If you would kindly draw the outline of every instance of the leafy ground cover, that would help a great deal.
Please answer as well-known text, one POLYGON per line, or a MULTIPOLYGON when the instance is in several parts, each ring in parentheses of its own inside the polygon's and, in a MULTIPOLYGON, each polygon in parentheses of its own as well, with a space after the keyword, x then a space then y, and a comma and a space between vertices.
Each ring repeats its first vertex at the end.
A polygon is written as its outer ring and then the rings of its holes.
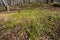
POLYGON ((29 10, 25 9, 27 10, 21 10, 16 13, 8 14, 7 14, 3 17, 0 19, 0 40, 59 40, 60 36, 60 13, 56 12, 47 11, 47 10, 33 9, 27 9, 29 10))

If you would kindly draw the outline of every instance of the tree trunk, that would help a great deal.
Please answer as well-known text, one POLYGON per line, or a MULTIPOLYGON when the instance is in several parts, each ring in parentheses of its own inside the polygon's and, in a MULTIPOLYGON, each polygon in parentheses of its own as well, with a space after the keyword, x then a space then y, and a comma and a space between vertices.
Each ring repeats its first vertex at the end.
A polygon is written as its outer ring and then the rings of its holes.
POLYGON ((2 0, 3 6, 7 9, 5 10, 9 11, 9 6, 7 2, 7 0, 2 0))
POLYGON ((53 3, 53 0, 51 0, 51 3, 53 3))
POLYGON ((46 0, 47 5, 48 4, 48 0, 46 0))

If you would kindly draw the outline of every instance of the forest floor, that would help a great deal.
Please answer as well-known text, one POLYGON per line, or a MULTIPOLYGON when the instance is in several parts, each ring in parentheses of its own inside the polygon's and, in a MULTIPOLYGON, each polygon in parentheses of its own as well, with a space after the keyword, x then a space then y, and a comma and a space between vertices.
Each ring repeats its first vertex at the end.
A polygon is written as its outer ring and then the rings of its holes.
POLYGON ((53 7, 49 6, 51 7, 46 6, 48 7, 45 6, 43 7, 39 7, 32 9, 25 9, 25 8, 20 10, 18 9, 14 9, 14 10, 9 12, 5 11, 2 10, 0 13, 0 40, 60 40, 60 8, 58 7, 53 7), (17 12, 17 10, 18 10, 18 11, 17 12))
MULTIPOLYGON (((35 10, 37 8, 43 10, 51 11, 60 12, 60 7, 56 6, 58 7, 50 6, 45 6, 43 7, 36 7, 35 10)), ((16 13, 18 11, 22 10, 26 10, 28 8, 19 8, 15 7, 14 9, 14 7, 10 9, 10 12, 8 12, 4 9, 0 9, 0 15, 2 13, 6 14, 7 13, 16 13)), ((33 7, 33 9, 34 9, 34 8, 33 7)))

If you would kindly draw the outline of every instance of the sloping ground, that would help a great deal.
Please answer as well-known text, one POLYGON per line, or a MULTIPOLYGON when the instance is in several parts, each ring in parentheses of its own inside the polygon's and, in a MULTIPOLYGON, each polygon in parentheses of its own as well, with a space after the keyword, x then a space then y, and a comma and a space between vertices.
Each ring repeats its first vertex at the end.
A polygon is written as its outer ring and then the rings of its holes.
POLYGON ((1 17, 0 22, 0 40, 59 40, 60 38, 60 13, 56 12, 53 11, 53 12, 45 10, 35 9, 31 10, 27 9, 29 10, 21 10, 16 13, 8 14, 1 14, 0 19, 1 17))
POLYGON ((48 6, 48 4, 40 5, 40 4, 36 6, 32 4, 29 5, 31 6, 27 6, 29 4, 26 5, 25 3, 26 6, 14 6, 10 6, 10 12, 7 12, 4 7, 4 9, 2 8, 0 8, 0 15, 2 13, 6 14, 4 13, 16 13, 17 11, 29 9, 27 10, 31 9, 29 10, 33 9, 36 9, 45 10, 53 12, 53 11, 56 12, 60 12, 60 6, 57 6, 55 7, 49 4, 48 6), (32 7, 32 5, 33 5, 33 6, 32 7))

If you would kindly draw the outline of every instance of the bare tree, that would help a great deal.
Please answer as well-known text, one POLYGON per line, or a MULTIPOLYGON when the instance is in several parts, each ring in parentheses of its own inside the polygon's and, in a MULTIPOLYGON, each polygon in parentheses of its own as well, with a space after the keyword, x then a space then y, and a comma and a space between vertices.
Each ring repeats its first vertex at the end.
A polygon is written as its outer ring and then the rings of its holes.
POLYGON ((46 0, 47 5, 48 3, 48 1, 50 0, 46 0))
POLYGON ((53 3, 53 0, 51 0, 51 3, 53 3))
POLYGON ((9 6, 7 2, 7 0, 2 0, 3 6, 7 9, 5 10, 9 11, 9 6))
POLYGON ((47 5, 49 3, 53 3, 53 0, 46 0, 47 5))

